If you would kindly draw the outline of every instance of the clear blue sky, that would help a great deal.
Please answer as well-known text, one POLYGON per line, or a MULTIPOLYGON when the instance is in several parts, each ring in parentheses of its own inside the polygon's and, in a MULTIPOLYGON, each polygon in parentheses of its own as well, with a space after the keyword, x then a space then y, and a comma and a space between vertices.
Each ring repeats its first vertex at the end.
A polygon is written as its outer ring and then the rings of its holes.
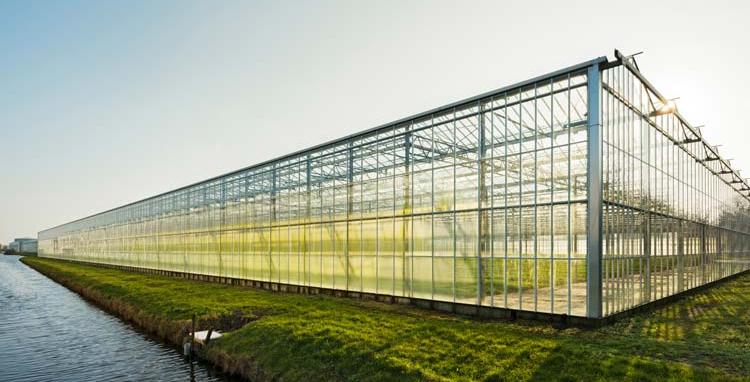
POLYGON ((615 47, 627 52, 646 51, 639 59, 641 69, 668 97, 679 97, 679 110, 697 125, 706 124, 704 135, 741 169, 750 170, 747 121, 750 57, 748 50, 750 7, 747 2, 622 1, 618 2, 464 2, 344 1, 340 2, 128 1, 4 1, 0 2, 0 175, 0 243, 19 236, 34 236, 40 230, 450 102, 612 52, 615 47))

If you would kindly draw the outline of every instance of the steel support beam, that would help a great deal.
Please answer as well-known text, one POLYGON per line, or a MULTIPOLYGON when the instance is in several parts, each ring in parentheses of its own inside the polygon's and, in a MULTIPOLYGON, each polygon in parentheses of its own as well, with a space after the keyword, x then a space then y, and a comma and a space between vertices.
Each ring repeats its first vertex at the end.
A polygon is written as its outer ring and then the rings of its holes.
POLYGON ((353 214, 354 184, 354 152, 352 148, 352 143, 350 140, 347 144, 347 197, 346 230, 345 260, 346 262, 345 267, 346 273, 345 278, 346 290, 350 290, 350 273, 352 273, 352 267, 349 256, 350 256, 350 239, 351 241, 350 225, 351 215, 353 214))
POLYGON ((602 197, 602 143, 600 110, 601 78, 599 64, 594 64, 589 67, 587 74, 588 90, 587 108, 588 112, 587 167, 587 298, 587 317, 594 318, 602 318, 602 197))
MULTIPOLYGON (((409 243, 413 230, 413 220, 409 219, 410 224, 402 224, 401 238, 403 243, 401 256, 402 266, 402 296, 413 297, 413 252, 411 246, 414 243, 409 243), (409 254, 407 262, 407 252, 409 254)), ((411 186, 412 160, 412 139, 411 126, 408 131, 404 136, 404 164, 403 187, 403 201, 402 214, 407 215, 413 213, 412 201, 413 191, 411 186)))
POLYGON ((482 305, 488 292, 485 287, 487 270, 485 254, 489 253, 490 243, 491 239, 489 229, 489 211, 485 208, 488 204, 488 195, 486 182, 487 164, 485 160, 487 148, 486 139, 486 133, 482 115, 482 105, 478 104, 479 109, 477 122, 478 130, 478 136, 477 163, 479 176, 478 177, 478 219, 477 223, 478 227, 477 270, 477 305, 482 305))
POLYGON ((677 293, 684 292, 684 234, 685 226, 684 222, 680 219, 677 226, 678 231, 677 256, 678 254, 677 260, 678 264, 677 293))
MULTIPOLYGON (((305 178, 306 188, 305 204, 306 211, 304 221, 309 224, 312 220, 311 213, 311 201, 312 197, 311 190, 311 179, 312 167, 310 154, 307 153, 305 163, 305 178)), ((313 239, 310 235, 310 229, 306 226, 304 227, 303 244, 304 252, 303 252, 305 268, 307 270, 305 277, 304 284, 309 286, 311 282, 309 269, 310 270, 311 268, 308 243, 313 239)))
POLYGON ((644 227, 643 226, 644 238, 644 255, 646 264, 645 267, 644 293, 645 295, 644 302, 648 302, 652 300, 651 268, 651 251, 652 253, 651 244, 651 224, 652 214, 649 212, 645 212, 644 227))

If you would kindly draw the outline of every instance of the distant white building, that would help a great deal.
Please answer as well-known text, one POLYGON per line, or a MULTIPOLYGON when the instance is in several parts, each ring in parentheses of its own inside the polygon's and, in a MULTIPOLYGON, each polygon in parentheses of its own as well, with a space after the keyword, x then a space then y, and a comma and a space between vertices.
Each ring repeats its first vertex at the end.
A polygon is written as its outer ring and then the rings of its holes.
POLYGON ((37 239, 29 238, 17 238, 12 242, 8 244, 8 249, 16 253, 30 253, 37 254, 37 239))

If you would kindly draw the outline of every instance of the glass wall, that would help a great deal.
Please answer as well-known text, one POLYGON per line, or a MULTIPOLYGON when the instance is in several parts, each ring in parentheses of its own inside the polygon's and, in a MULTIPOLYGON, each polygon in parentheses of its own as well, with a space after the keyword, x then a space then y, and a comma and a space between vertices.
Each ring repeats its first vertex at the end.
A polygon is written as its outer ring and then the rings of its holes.
POLYGON ((747 198, 747 187, 734 171, 702 141, 699 131, 689 126, 654 94, 651 88, 638 77, 633 69, 621 65, 602 71, 603 201, 603 269, 602 302, 604 315, 608 315, 714 281, 750 268, 750 204, 747 198))
POLYGON ((41 232, 39 236, 41 256, 274 282, 535 311, 586 316, 587 85, 586 63, 560 72, 406 120, 161 195, 41 232))
POLYGON ((684 119, 666 105, 663 98, 631 63, 601 58, 365 132, 40 232, 40 256, 273 282, 578 316, 597 315, 597 309, 587 309, 587 303, 600 304, 606 316, 750 269, 750 187, 684 119), (602 205, 587 207, 588 128, 589 107, 599 107, 602 154, 590 157, 601 161, 602 205), (587 105, 587 69, 600 64, 599 105, 587 105), (586 235, 587 224, 598 225, 588 211, 602 211, 602 253, 587 255, 587 244, 597 248, 597 234, 586 235), (587 295, 587 263, 596 276, 601 255, 601 282, 587 295))

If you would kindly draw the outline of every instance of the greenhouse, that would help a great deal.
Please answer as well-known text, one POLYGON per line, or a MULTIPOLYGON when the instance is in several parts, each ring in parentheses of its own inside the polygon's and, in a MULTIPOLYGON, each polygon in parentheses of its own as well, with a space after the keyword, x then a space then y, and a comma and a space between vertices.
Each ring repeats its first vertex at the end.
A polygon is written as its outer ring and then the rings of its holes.
POLYGON ((616 53, 614 61, 602 57, 224 175, 39 232, 39 256, 297 286, 504 310, 595 318, 610 316, 750 269, 750 186, 693 125, 642 75, 633 57, 616 53))

